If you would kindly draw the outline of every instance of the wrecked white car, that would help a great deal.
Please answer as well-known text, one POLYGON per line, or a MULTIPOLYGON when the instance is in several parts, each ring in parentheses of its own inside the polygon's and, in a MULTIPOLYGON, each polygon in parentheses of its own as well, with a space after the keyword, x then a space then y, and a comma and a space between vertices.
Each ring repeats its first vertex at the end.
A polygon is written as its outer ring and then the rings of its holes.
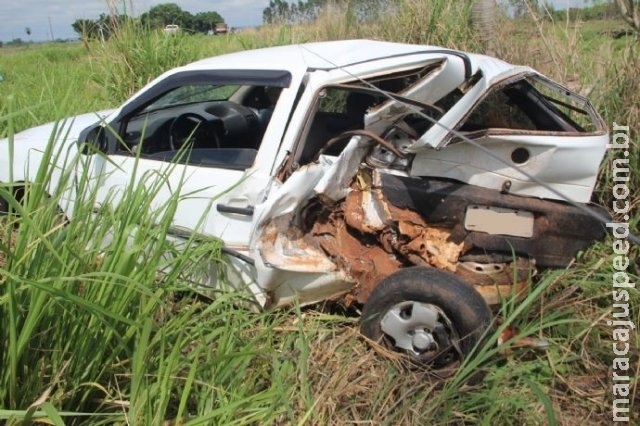
MULTIPOLYGON (((435 47, 360 40, 273 47, 210 58, 164 73, 116 110, 75 117, 70 130, 58 141, 86 157, 84 175, 90 175, 100 203, 118 189, 136 182, 136 177, 172 161, 176 182, 186 178, 182 185, 171 185, 172 177, 158 197, 169 197, 178 186, 184 195, 173 220, 177 236, 193 232, 222 239, 229 258, 231 284, 248 286, 259 305, 272 308, 296 301, 304 304, 335 298, 362 305, 362 334, 439 368, 459 361, 470 351, 492 319, 490 306, 526 286, 535 270, 568 266, 576 253, 604 235, 604 227, 575 202, 603 216, 606 212, 589 203, 609 135, 594 107, 583 97, 526 67, 514 66, 493 58, 435 47)), ((0 181, 19 191, 21 183, 32 181, 54 125, 47 125, 16 134, 12 165, 8 162, 8 140, 0 141, 0 181)), ((77 195, 70 188, 60 208, 70 217, 77 195)))

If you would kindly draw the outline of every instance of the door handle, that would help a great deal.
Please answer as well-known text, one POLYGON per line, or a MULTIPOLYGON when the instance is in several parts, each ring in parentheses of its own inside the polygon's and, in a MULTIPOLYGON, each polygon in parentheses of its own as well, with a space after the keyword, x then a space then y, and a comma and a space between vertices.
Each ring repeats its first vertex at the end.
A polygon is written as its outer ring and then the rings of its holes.
POLYGON ((253 216, 254 212, 254 206, 238 207, 232 206, 220 203, 219 202, 216 206, 217 211, 221 213, 225 213, 236 214, 246 216, 253 216))

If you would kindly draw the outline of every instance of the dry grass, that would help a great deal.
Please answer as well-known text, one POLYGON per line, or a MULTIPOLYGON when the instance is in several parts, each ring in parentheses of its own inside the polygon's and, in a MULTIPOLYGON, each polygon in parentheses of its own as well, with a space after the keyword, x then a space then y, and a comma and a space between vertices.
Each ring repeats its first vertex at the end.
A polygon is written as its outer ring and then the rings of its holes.
MULTIPOLYGON (((15 245, 17 237, 17 230, 12 227, 10 228, 6 218, 0 216, 0 245, 8 244, 9 248, 15 245)), ((0 250, 0 268, 3 268, 6 264, 5 250, 0 250)), ((0 284, 3 282, 0 276, 0 284)))

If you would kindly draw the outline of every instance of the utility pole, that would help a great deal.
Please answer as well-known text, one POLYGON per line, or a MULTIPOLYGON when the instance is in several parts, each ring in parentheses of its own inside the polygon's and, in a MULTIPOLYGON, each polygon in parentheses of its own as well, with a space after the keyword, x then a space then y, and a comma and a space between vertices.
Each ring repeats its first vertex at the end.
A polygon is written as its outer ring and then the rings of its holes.
POLYGON ((48 18, 50 33, 51 41, 54 41, 54 36, 52 26, 51 18, 49 15, 48 18))

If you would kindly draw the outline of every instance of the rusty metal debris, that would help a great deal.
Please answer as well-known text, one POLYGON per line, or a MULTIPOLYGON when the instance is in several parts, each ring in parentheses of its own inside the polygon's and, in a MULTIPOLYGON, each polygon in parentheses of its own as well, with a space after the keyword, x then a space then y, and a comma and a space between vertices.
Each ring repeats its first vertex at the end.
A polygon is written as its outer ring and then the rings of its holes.
MULTIPOLYGON (((522 290, 533 273, 534 265, 532 261, 521 259, 503 264, 492 263, 488 268, 479 263, 459 262, 465 243, 452 241, 451 230, 444 227, 431 225, 416 211, 406 208, 400 208, 390 203, 380 188, 374 184, 377 171, 365 167, 360 170, 352 185, 352 190, 344 200, 336 204, 314 204, 314 209, 307 209, 306 223, 312 224, 307 234, 305 245, 318 245, 333 263, 357 284, 352 291, 358 303, 364 303, 375 286, 385 277, 405 266, 430 266, 451 271, 473 283, 477 289, 489 303, 499 303, 500 298, 522 290)), ((297 230, 298 238, 306 239, 297 230)))

